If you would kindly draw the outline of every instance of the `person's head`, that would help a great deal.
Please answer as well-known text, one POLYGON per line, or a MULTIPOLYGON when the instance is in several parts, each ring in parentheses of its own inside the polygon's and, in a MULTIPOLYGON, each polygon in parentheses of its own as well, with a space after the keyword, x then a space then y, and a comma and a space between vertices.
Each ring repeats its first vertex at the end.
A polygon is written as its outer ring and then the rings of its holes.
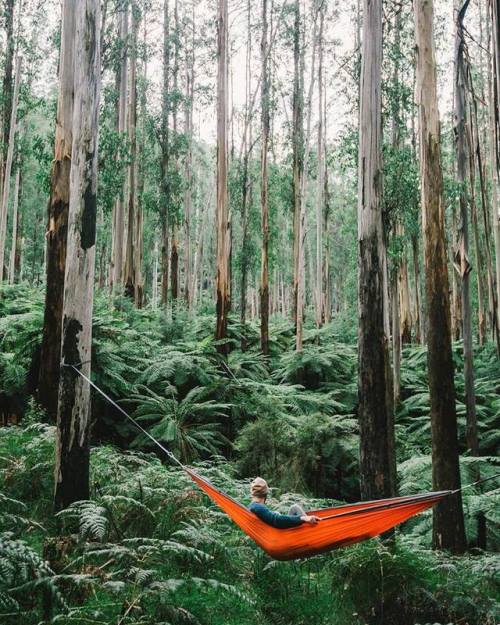
POLYGON ((269 488, 267 483, 264 479, 260 477, 256 477, 252 482, 250 486, 250 490, 252 498, 259 501, 265 501, 269 492, 269 488))

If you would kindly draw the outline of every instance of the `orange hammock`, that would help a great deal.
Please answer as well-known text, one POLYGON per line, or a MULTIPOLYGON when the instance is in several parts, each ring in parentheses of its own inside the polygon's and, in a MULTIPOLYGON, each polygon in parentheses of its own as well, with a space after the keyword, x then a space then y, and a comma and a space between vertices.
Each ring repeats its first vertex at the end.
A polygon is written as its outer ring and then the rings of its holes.
MULTIPOLYGON (((191 469, 182 464, 176 457, 119 406, 74 365, 62 364, 71 368, 83 378, 151 440, 188 474, 199 487, 249 536, 267 553, 273 558, 279 560, 289 560, 306 557, 325 552, 338 547, 350 545, 379 535, 385 532, 415 515, 431 507, 446 497, 463 489, 450 490, 350 504, 310 512, 321 518, 317 525, 304 524, 297 527, 286 529, 279 529, 266 524, 253 513, 231 497, 218 489, 207 480, 191 469)), ((498 475, 480 480, 469 486, 497 477, 498 475)))
POLYGON ((453 492, 449 491, 434 492, 417 495, 349 504, 310 512, 322 519, 317 525, 304 524, 297 527, 286 529, 279 529, 266 524, 253 513, 231 497, 219 490, 207 480, 191 469, 182 467, 200 488, 250 537, 270 556, 277 560, 289 560, 311 556, 377 536, 385 532, 416 514, 429 508, 453 492))

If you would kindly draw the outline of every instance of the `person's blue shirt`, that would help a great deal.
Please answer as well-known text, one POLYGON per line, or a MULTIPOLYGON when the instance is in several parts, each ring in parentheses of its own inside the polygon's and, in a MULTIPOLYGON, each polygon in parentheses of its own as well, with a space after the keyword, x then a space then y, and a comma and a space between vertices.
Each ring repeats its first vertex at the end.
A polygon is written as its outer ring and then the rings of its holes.
POLYGON ((254 513, 260 519, 268 525, 281 529, 285 529, 300 526, 303 522, 300 517, 295 515, 286 515, 271 511, 264 503, 252 502, 247 508, 254 513))

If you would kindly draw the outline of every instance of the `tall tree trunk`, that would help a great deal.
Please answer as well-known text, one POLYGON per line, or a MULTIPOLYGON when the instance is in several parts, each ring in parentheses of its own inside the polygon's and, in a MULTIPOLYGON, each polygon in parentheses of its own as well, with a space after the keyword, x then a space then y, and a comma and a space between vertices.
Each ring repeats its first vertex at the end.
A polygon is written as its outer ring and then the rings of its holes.
POLYGON ((56 119, 54 156, 51 175, 51 194, 48 205, 48 221, 46 239, 46 286, 43 331, 40 362, 44 364, 40 368, 38 384, 38 401, 52 418, 56 419, 58 395, 63 303, 69 204, 70 200, 70 172, 73 135, 72 131, 74 94, 74 43, 76 28, 73 2, 66 0, 63 4, 60 59, 59 64, 59 88, 56 119))
POLYGON ((209 221, 210 209, 212 205, 214 187, 211 184, 206 204, 202 208, 202 213, 200 217, 201 221, 198 232, 197 243, 195 254, 192 277, 192 281, 190 287, 190 300, 194 307, 196 304, 196 288, 199 272, 202 267, 203 258, 204 240, 205 234, 207 230, 207 226, 209 221))
MULTIPOLYGON (((466 130, 467 146, 469 161, 470 203, 473 238, 474 255, 476 260, 477 276, 477 302, 478 324, 478 340, 480 345, 483 345, 486 339, 486 317, 484 309, 484 305, 485 297, 483 261, 482 250, 480 249, 478 215, 476 196, 476 154, 475 147, 476 141, 474 123, 473 105, 469 102, 469 114, 467 118, 466 130)), ((466 71, 469 91, 474 99, 469 76, 470 72, 467 64, 466 71)))
POLYGON ((159 250, 158 241, 155 237, 153 257, 153 265, 152 288, 152 293, 151 304, 153 309, 156 309, 158 306, 158 280, 159 250))
MULTIPOLYGON (((90 377, 95 249, 96 219, 96 200, 98 149, 97 142, 100 81, 100 0, 81 0, 73 6, 76 29, 74 40, 75 53, 74 86, 73 145, 71 159, 70 184, 70 199, 68 219, 67 254, 64 291, 62 345, 61 355, 64 366, 81 363, 81 371, 90 377)), ((89 498, 90 386, 72 368, 63 366, 60 373, 57 419, 54 505, 56 510, 63 509, 75 501, 89 498)))
MULTIPOLYGON (((10 133, 10 127, 13 96, 13 72, 14 50, 15 49, 13 32, 14 18, 14 0, 5 0, 3 13, 5 22, 6 44, 4 66, 4 73, 2 83, 2 96, 0 104, 1 108, 0 131, 0 198, 2 197, 3 191, 5 162, 7 154, 8 140, 10 133)), ((0 223, 2 218, 0 214, 0 223)))
MULTIPOLYGON (((453 364, 451 345, 450 313, 447 260, 445 239, 442 176, 440 152, 440 139, 433 20, 433 0, 414 0, 415 24, 417 55, 417 100, 419 107, 420 160, 422 221, 423 228, 427 316, 428 366, 431 413, 433 489, 438 490, 455 489, 460 487, 460 480, 453 364)), ((465 535, 461 496, 459 492, 444 500, 434 509, 433 522, 433 543, 435 547, 460 552, 465 549, 465 535)))
POLYGON ((324 157, 325 146, 323 142, 325 129, 324 127, 323 64, 323 55, 324 11, 324 2, 321 2, 319 9, 319 17, 320 23, 318 37, 318 113, 317 140, 317 175, 316 198, 316 293, 315 301, 316 307, 316 324, 318 328, 322 326, 324 320, 325 300, 323 288, 323 238, 325 174, 324 157))
MULTIPOLYGON (((217 26, 218 30, 218 39, 217 60, 218 64, 217 85, 217 192, 216 215, 217 248, 216 279, 216 313, 217 317, 215 337, 217 341, 225 341, 227 337, 227 326, 230 301, 228 228, 229 214, 227 164, 228 95, 227 90, 228 68, 228 11, 227 0, 218 0, 217 26)), ((218 351, 223 354, 228 354, 228 344, 224 342, 217 346, 218 351)))
POLYGON ((168 299, 169 253, 168 248, 170 187, 169 174, 170 153, 169 136, 170 80, 170 31, 169 0, 164 0, 163 31, 163 69, 162 104, 161 137, 161 185, 162 189, 161 226, 162 231, 161 254, 161 304, 165 309, 167 305, 168 299))
POLYGON ((269 350, 269 259, 268 255, 269 239, 269 213, 268 190, 268 156, 270 121, 269 103, 270 91, 268 71, 268 17, 267 0, 262 0, 262 28, 261 51, 261 70, 262 74, 261 87, 261 126, 262 130, 261 143, 261 224, 262 238, 261 261, 260 300, 261 328, 261 349, 263 354, 268 356, 269 350))
POLYGON ((184 193, 184 223, 185 227, 184 286, 184 299, 189 310, 192 306, 191 299, 192 267, 191 252, 191 223, 192 201, 192 187, 193 183, 192 168, 193 126, 193 113, 194 93, 195 71, 195 31, 196 27, 195 16, 195 3, 192 1, 191 26, 191 41, 190 50, 186 42, 186 91, 185 114, 185 132, 187 136, 188 147, 185 162, 184 174, 186 187, 184 193))
MULTIPOLYGON (((128 46, 128 0, 123 0, 120 7, 119 16, 119 22, 120 52, 121 56, 120 67, 117 77, 117 83, 119 98, 118 102, 117 129, 122 138, 126 130, 127 103, 128 46)), ((124 218, 125 207, 124 202, 125 186, 124 182, 121 196, 116 199, 113 211, 113 219, 111 269, 110 284, 111 292, 121 293, 123 278, 124 218)))
MULTIPOLYGON (((145 171, 144 157, 141 157, 137 165, 138 176, 137 187, 135 225, 134 260, 134 270, 135 274, 134 279, 134 300, 137 308, 142 308, 144 299, 142 269, 143 255, 143 202, 145 171)), ((146 14, 144 14, 143 43, 143 65, 142 69, 144 85, 141 94, 141 129, 139 149, 139 154, 143 155, 145 150, 146 142, 147 91, 147 35, 146 14)))
POLYGON ((372 499, 392 496, 396 493, 393 407, 392 402, 392 382, 390 374, 389 339, 386 333, 385 313, 384 240, 382 217, 382 141, 381 108, 382 18, 382 0, 364 0, 364 34, 363 39, 360 96, 358 214, 359 272, 358 300, 359 312, 358 349, 358 411, 360 430, 360 464, 362 497, 372 499))
MULTIPOLYGON (((401 354, 409 306, 406 306, 408 293, 405 249, 403 248, 401 256, 394 264, 391 272, 392 312, 392 341, 393 363, 393 391, 394 405, 397 406, 400 400, 401 384, 401 354)), ((394 53, 393 86, 395 93, 392 97, 392 147, 394 154, 400 149, 401 127, 400 78, 400 38, 402 5, 396 9, 394 17, 394 53)), ((397 218, 395 226, 396 235, 403 240, 404 230, 399 218, 397 218)))
POLYGON ((8 212, 10 189, 10 181, 14 155, 15 140, 17 127, 17 112, 19 96, 19 91, 21 71, 21 57, 19 54, 16 58, 14 80, 14 87, 10 120, 7 153, 6 157, 2 195, 0 209, 0 282, 2 281, 4 272, 4 263, 8 216, 8 212))
POLYGON ((422 309, 421 294, 420 286, 421 282, 420 271, 420 261, 418 239, 416 234, 413 234, 411 238, 414 275, 415 291, 415 307, 416 315, 415 324, 417 335, 416 333, 417 342, 423 344, 425 341, 425 334, 423 320, 424 317, 422 309))
POLYGON ((491 12, 491 33, 490 37, 491 59, 491 67, 488 73, 489 99, 489 150, 490 174, 492 193, 492 226, 494 239, 495 257, 497 320, 500 327, 500 200, 499 196, 500 160, 500 104, 499 100, 500 78, 500 0, 491 0, 490 4, 491 12))
POLYGON ((457 14, 456 23, 455 58, 455 143, 457 163, 457 180, 459 187, 460 220, 458 244, 458 248, 455 252, 455 264, 462 280, 462 302, 464 361, 465 395, 467 430, 467 441, 471 450, 477 449, 477 426, 476 403, 474 384, 473 348, 472 331, 472 312, 470 300, 470 273, 472 268, 468 259, 469 249, 468 212, 469 195, 467 191, 467 150, 466 127, 466 75, 464 55, 464 37, 463 20, 470 0, 465 0, 457 14))
POLYGON ((136 216, 137 191, 136 187, 137 159, 137 138, 136 134, 137 116, 137 48, 138 32, 140 19, 138 3, 133 0, 131 5, 132 21, 132 27, 130 41, 130 66, 129 89, 128 124, 128 136, 130 144, 130 160, 128 168, 128 199, 127 203, 128 209, 125 265, 124 270, 124 295, 133 300, 135 296, 134 235, 136 216))
POLYGON ((23 221, 23 216, 20 207, 22 206, 23 188, 23 173, 21 168, 19 185, 18 198, 19 205, 18 214, 17 239, 16 246, 16 252, 14 262, 14 272, 15 280, 22 282, 23 280, 23 262, 24 258, 23 254, 24 250, 23 221))
POLYGON ((21 163, 18 162, 16 170, 15 184, 13 206, 13 212, 12 241, 10 255, 8 275, 8 281, 10 285, 14 284, 16 275, 16 262, 18 239, 19 210, 18 212, 21 171, 21 163))
MULTIPOLYGON (((180 38, 179 23, 178 0, 174 0, 174 55, 173 78, 173 99, 171 104, 173 124, 173 140, 172 151, 174 163, 175 179, 179 179, 179 138, 177 118, 178 110, 178 98, 179 50, 180 38)), ((171 217, 171 248, 170 269, 171 287, 172 315, 176 315, 179 290, 179 264, 178 241, 178 221, 177 212, 179 191, 174 188, 172 193, 171 200, 175 205, 171 217)))
POLYGON ((178 229, 175 220, 172 224, 171 243, 170 273, 171 279, 171 294, 173 313, 175 313, 174 307, 177 305, 178 293, 179 258, 178 249, 177 233, 178 229))
POLYGON ((302 198, 304 154, 303 103, 303 63, 301 49, 301 27, 300 0, 295 0, 294 7, 294 31, 293 36, 294 62, 292 140, 293 150, 293 205, 294 209, 293 226, 294 231, 293 246, 294 265, 293 276, 293 305, 296 334, 296 350, 302 350, 303 302, 301 283, 303 268, 303 261, 302 198))
MULTIPOLYGON (((495 279, 491 247, 491 229, 489 219, 488 195, 486 185, 486 170, 481 147, 480 133, 480 129, 478 121, 478 115, 477 98, 475 94, 471 69, 468 65, 468 86, 472 96, 471 119, 471 128, 470 133, 473 138, 473 143, 472 150, 475 155, 475 160, 479 177, 483 227, 484 229, 484 245, 486 260, 488 291, 488 311, 492 335, 492 339, 496 341, 498 354, 500 354, 500 335, 499 320, 497 316, 497 304, 495 288, 495 279)), ((486 127, 488 120, 484 125, 483 145, 487 145, 486 132, 486 127)), ((484 94, 481 95, 484 101, 484 94)))
POLYGON ((240 313, 241 335, 241 351, 247 351, 247 325, 246 321, 247 309, 249 250, 250 240, 248 236, 249 217, 248 213, 252 204, 253 190, 253 179, 249 172, 249 164, 252 148, 252 126, 251 122, 253 101, 252 100, 252 73, 251 69, 252 51, 252 24, 251 19, 252 5, 251 0, 247 0, 247 36, 245 76, 246 88, 245 113, 245 120, 242 143, 243 157, 241 188, 242 199, 241 210, 241 227, 242 235, 240 290, 240 313))

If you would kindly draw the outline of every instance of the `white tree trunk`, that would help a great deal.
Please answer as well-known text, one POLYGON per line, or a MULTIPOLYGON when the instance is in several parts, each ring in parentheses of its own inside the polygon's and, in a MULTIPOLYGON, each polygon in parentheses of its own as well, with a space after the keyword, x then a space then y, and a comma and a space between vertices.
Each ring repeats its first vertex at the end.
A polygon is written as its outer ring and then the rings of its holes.
MULTIPOLYGON (((75 88, 73 126, 73 142, 70 181, 70 195, 63 314, 62 350, 61 354, 63 365, 78 365, 86 376, 90 375, 96 225, 96 203, 98 148, 97 144, 100 89, 100 0, 80 0, 75 5, 76 36, 75 41, 75 88)), ((89 488, 90 386, 72 368, 63 366, 60 374, 57 422, 55 480, 55 509, 64 508, 74 501, 89 498, 89 488)))
POLYGON ((19 96, 19 90, 21 70, 21 58, 18 54, 16 58, 14 86, 10 125, 9 139, 5 169, 4 181, 2 197, 0 208, 0 283, 3 278, 4 259, 8 216, 8 210, 10 187, 10 181, 13 159, 17 120, 17 111, 19 96))
POLYGON ((10 256, 8 279, 9 284, 14 284, 15 280, 15 265, 18 224, 18 211, 19 197, 20 181, 21 169, 19 165, 16 172, 14 197, 13 212, 12 242, 10 256))
MULTIPOLYGON (((217 17, 218 31, 218 42, 217 115, 217 192, 216 215, 217 249, 216 278, 216 311, 217 319, 215 336, 218 341, 226 339, 229 308, 230 287, 229 264, 229 217, 228 184, 228 157, 227 152, 228 140, 227 136, 228 126, 228 9, 227 0, 218 0, 218 13, 217 17)), ((218 346, 220 353, 227 353, 228 345, 224 343, 218 346)))
MULTIPOLYGON (((124 210, 125 184, 124 182, 123 197, 117 199, 115 203, 113 214, 112 251, 112 265, 110 285, 112 289, 116 292, 120 291, 123 275, 124 224, 124 210)), ((128 26, 128 1, 125 1, 122 5, 120 16, 119 36, 121 41, 122 51, 120 70, 118 116, 118 131, 121 135, 126 131, 127 109, 127 48, 128 26)))

